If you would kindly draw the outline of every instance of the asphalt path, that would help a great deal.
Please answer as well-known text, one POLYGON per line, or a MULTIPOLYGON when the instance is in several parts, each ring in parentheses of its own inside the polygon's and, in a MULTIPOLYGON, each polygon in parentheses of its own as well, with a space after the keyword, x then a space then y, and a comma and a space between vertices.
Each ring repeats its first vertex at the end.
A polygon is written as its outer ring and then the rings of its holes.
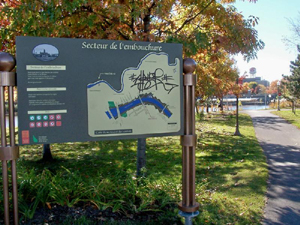
POLYGON ((288 123, 283 119, 270 113, 270 111, 263 110, 253 111, 243 111, 249 114, 252 118, 257 138, 267 158, 269 173, 267 196, 267 203, 265 209, 264 216, 262 224, 267 225, 300 225, 300 129, 288 123))

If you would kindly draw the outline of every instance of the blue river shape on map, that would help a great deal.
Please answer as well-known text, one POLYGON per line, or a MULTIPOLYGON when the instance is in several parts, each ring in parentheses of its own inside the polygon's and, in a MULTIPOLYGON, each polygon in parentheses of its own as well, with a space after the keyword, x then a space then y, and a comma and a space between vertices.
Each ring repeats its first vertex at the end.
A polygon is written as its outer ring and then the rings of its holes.
MULTIPOLYGON (((126 104, 119 107, 119 113, 122 114, 123 114, 137 106, 141 105, 143 102, 152 104, 153 105, 160 109, 169 119, 172 115, 172 114, 161 102, 156 99, 151 97, 151 94, 149 98, 149 96, 136 99, 126 104)), ((118 116, 117 108, 110 108, 110 112, 115 119, 119 117, 118 116)), ((112 118, 108 111, 106 111, 106 113, 109 119, 111 119, 112 118)))

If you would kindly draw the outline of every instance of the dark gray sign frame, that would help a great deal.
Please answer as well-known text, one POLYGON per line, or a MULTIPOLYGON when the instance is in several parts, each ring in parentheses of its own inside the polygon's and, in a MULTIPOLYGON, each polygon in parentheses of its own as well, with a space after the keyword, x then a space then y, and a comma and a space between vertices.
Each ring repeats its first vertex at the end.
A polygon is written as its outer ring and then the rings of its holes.
MULTIPOLYGON (((183 83, 181 74, 183 69, 182 58, 182 44, 176 44, 124 41, 78 39, 58 38, 24 37, 17 37, 17 43, 18 107, 19 145, 71 142, 96 141, 103 140, 137 138, 156 136, 183 135, 183 83), (174 95, 174 105, 173 109, 181 119, 168 122, 167 128, 162 132, 155 132, 153 127, 151 132, 134 133, 130 128, 92 130, 95 134, 95 138, 88 134, 90 121, 88 109, 89 109, 87 86, 92 87, 93 81, 96 86, 103 81, 114 90, 121 90, 123 82, 122 73, 129 68, 139 68, 142 61, 147 67, 155 57, 164 57, 164 53, 168 58, 168 65, 172 65, 179 58, 178 82, 160 79, 158 87, 165 91, 165 96, 171 95, 176 88, 180 89, 180 95, 174 95), (171 130, 167 130, 174 125, 179 126, 171 130), (96 83, 99 78, 101 82, 96 83), (148 60, 144 60, 146 56, 148 60)), ((155 99, 158 103, 154 106, 161 114, 165 113, 166 118, 171 115, 167 109, 170 104, 154 98, 156 94, 142 90, 138 97, 133 96, 129 103, 135 102, 139 106, 141 97, 150 100, 155 99), (148 94, 147 96, 141 94, 148 94)), ((121 117, 120 112, 117 116, 115 109, 111 109, 106 111, 110 119, 114 117, 121 117)), ((144 121, 136 121, 139 127, 145 127, 144 121)), ((173 79, 166 72, 165 79, 173 79)), ((150 81, 146 73, 144 82, 150 81)), ((158 71, 159 75, 162 77, 163 72, 158 71)), ((137 71, 136 78, 141 72, 137 71)), ((121 108, 121 103, 116 108, 121 108)), ((153 67, 153 72, 157 68, 153 67)))

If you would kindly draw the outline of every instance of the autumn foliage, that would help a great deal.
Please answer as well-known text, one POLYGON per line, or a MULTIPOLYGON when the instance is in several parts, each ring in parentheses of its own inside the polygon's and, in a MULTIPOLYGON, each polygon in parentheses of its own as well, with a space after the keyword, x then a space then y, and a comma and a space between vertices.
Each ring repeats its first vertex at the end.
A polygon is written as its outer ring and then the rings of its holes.
POLYGON ((0 49, 15 54, 15 37, 19 35, 57 37, 105 39, 150 41, 183 43, 184 57, 191 57, 197 62, 198 86, 197 95, 201 97, 210 96, 222 96, 230 90, 230 83, 234 82, 238 73, 230 56, 240 53, 248 60, 256 57, 256 52, 264 46, 263 42, 258 39, 257 32, 254 28, 259 19, 252 16, 246 20, 232 4, 236 0, 223 0, 219 1, 213 0, 166 0, 162 1, 156 0, 135 1, 131 0, 50 0, 41 1, 37 0, 4 0, 0 5, 1 14, 0 19, 0 34, 1 38, 0 49))

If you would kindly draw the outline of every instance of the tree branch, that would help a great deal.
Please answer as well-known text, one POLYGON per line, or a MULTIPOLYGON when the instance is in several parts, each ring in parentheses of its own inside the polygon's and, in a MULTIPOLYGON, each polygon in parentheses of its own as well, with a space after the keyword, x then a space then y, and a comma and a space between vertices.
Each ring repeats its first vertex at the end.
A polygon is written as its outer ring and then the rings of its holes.
MULTIPOLYGON (((129 40, 129 37, 124 34, 118 29, 117 28, 117 33, 125 39, 125 40, 129 40)), ((105 19, 104 22, 110 26, 112 26, 112 22, 111 24, 108 20, 107 22, 107 19, 105 19)))
POLYGON ((190 18, 185 20, 181 26, 181 27, 176 30, 175 33, 176 34, 181 31, 184 27, 186 25, 192 21, 205 11, 215 0, 211 0, 202 10, 201 8, 201 11, 194 16, 190 18))
POLYGON ((151 19, 151 10, 156 6, 156 2, 154 0, 151 5, 148 9, 148 11, 144 18, 143 17, 144 27, 144 33, 148 34, 147 37, 147 41, 149 41, 149 34, 150 30, 149 30, 151 19))

